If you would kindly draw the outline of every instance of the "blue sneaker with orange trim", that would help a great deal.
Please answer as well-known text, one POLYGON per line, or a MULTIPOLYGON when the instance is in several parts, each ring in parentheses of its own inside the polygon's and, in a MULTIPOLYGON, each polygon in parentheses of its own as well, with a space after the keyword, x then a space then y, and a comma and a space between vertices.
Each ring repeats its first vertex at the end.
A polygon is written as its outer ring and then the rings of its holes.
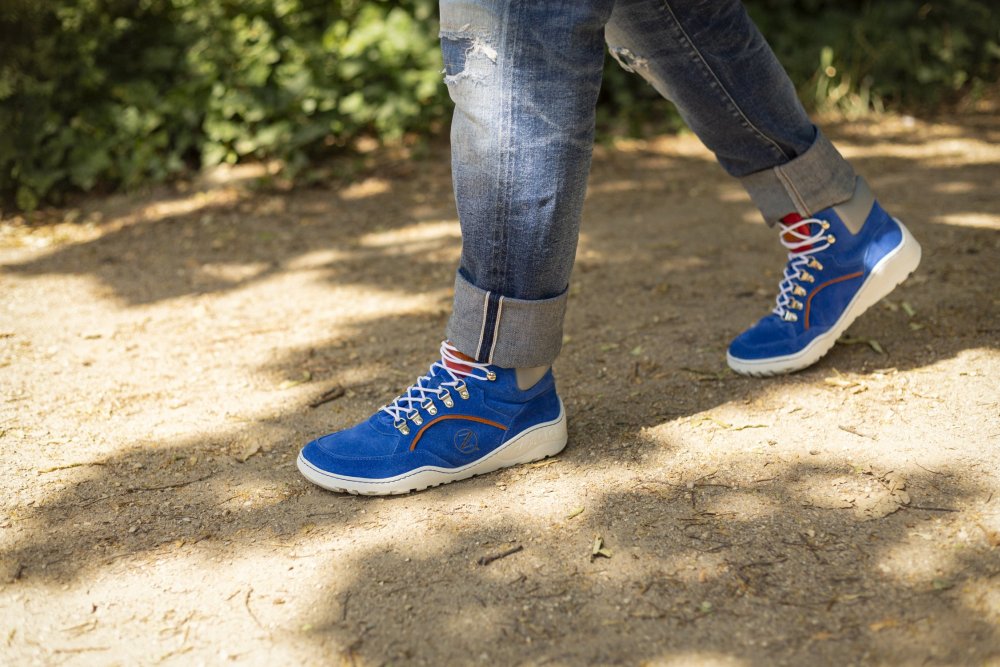
POLYGON ((774 310, 732 341, 727 356, 728 365, 738 373, 755 376, 767 376, 797 371, 812 365, 828 352, 857 317, 889 293, 918 267, 921 255, 921 247, 900 221, 888 215, 875 199, 860 177, 853 198, 843 204, 825 209, 806 219, 793 214, 779 223, 782 243, 790 252, 774 310))
POLYGON ((302 449, 296 464, 307 480, 332 491, 371 495, 402 494, 479 475, 504 467, 534 461, 559 453, 567 443, 566 415, 550 370, 528 390, 519 389, 515 371, 463 359, 447 341, 441 345, 441 360, 431 365, 430 371, 400 396, 359 425, 315 439, 302 449))

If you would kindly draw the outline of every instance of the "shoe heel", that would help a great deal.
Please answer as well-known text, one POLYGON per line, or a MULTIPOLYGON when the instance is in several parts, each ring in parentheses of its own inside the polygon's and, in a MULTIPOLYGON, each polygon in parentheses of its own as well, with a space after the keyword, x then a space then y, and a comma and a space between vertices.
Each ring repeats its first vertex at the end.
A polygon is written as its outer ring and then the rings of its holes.
POLYGON ((564 407, 560 399, 560 411, 558 417, 552 421, 536 425, 520 433, 510 441, 504 444, 502 448, 495 456, 495 461, 504 467, 536 461, 557 454, 565 448, 568 440, 567 422, 564 407))
POLYGON ((922 254, 921 247, 903 223, 896 218, 892 220, 899 226, 902 236, 899 245, 872 269, 870 277, 858 298, 855 317, 875 304, 889 294, 911 274, 919 265, 922 254))

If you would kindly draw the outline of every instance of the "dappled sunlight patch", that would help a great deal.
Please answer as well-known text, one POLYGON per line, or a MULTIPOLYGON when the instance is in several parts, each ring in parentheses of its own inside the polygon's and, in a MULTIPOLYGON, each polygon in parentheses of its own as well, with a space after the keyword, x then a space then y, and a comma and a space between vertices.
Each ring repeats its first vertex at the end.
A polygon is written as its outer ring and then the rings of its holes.
POLYGON ((745 190, 738 184, 729 182, 718 187, 716 196, 719 200, 732 203, 749 204, 749 198, 745 190))
POLYGON ((215 281, 221 281, 235 284, 256 278, 268 270, 270 265, 263 262, 244 263, 232 262, 201 263, 195 270, 197 275, 215 281))
POLYGON ((326 249, 309 251, 301 255, 290 259, 285 265, 286 269, 292 271, 302 271, 322 269, 341 261, 345 261, 353 257, 352 253, 342 250, 332 249, 326 249))
POLYGON ((360 247, 391 249, 400 246, 409 246, 413 244, 446 241, 461 240, 461 232, 457 220, 437 220, 423 222, 394 229, 374 232, 362 235, 358 240, 360 247))
POLYGON ((920 163, 923 168, 934 167, 951 167, 959 165, 993 165, 1000 155, 1000 147, 990 142, 978 138, 964 137, 962 138, 944 138, 909 144, 880 140, 864 145, 847 143, 842 146, 841 151, 847 159, 861 159, 865 158, 881 160, 896 158, 920 163))
POLYGON ((974 183, 966 181, 946 181, 937 183, 933 185, 933 191, 944 194, 967 194, 975 191, 979 186, 974 183))
POLYGON ((632 179, 615 181, 607 180, 588 186, 588 194, 592 195, 597 194, 608 194, 633 192, 642 189, 642 185, 632 179))
POLYGON ((227 187, 208 190, 197 191, 184 195, 178 195, 172 198, 156 201, 141 207, 121 220, 124 222, 131 220, 151 223, 192 214, 209 207, 226 207, 234 205, 247 196, 246 192, 233 187, 227 187))
POLYGON ((101 237, 104 231, 96 221, 84 222, 73 220, 51 224, 35 226, 24 224, 23 222, 3 220, 0 224, 0 248, 28 248, 38 251, 58 247, 89 242, 101 237))
POLYGON ((677 156, 715 164, 716 160, 714 156, 704 145, 697 136, 690 132, 683 131, 674 136, 666 135, 659 135, 646 141, 648 148, 654 151, 667 156, 677 156))
POLYGON ((882 575, 909 587, 918 588, 927 591, 936 590, 940 591, 954 586, 954 581, 949 578, 954 575, 956 548, 960 546, 955 541, 955 531, 942 523, 925 521, 908 528, 902 541, 885 546, 878 560, 877 569, 882 575))
MULTIPOLYGON (((908 384, 912 385, 911 393, 918 398, 924 398, 940 404, 948 401, 942 385, 928 381, 936 372, 944 371, 949 378, 958 378, 963 384, 980 386, 982 389, 980 395, 982 400, 977 401, 977 405, 986 406, 998 406, 1000 398, 996 391, 996 385, 986 365, 1000 360, 1000 349, 989 347, 971 347, 958 351, 953 357, 941 359, 906 374, 910 379, 908 384)), ((1000 414, 993 416, 992 422, 1000 428, 1000 414)))
POLYGON ((331 290, 335 296, 334 303, 340 306, 337 310, 336 321, 338 325, 355 324, 368 320, 384 317, 386 312, 390 312, 397 316, 418 313, 437 313, 442 305, 450 296, 450 289, 446 288, 418 292, 408 291, 393 291, 357 286, 359 287, 335 287, 331 290))
POLYGON ((352 183, 338 190, 337 195, 341 200, 348 201, 355 201, 378 195, 384 194, 391 191, 392 187, 392 183, 384 178, 371 177, 360 181, 352 183))
POLYGON ((719 652, 709 651, 689 651, 645 660, 640 663, 641 667, 687 667, 695 665, 699 667, 744 667, 753 663, 737 657, 719 652))
POLYGON ((950 213, 933 217, 933 221, 942 224, 973 228, 1000 230, 1000 214, 976 213, 950 213))
POLYGON ((973 577, 963 584, 958 594, 966 606, 988 622, 996 626, 1000 626, 1000 577, 987 575, 985 576, 973 577))
POLYGON ((689 256, 682 256, 666 259, 662 259, 658 264, 660 269, 669 273, 683 273, 692 270, 705 268, 711 265, 709 260, 703 257, 689 256))

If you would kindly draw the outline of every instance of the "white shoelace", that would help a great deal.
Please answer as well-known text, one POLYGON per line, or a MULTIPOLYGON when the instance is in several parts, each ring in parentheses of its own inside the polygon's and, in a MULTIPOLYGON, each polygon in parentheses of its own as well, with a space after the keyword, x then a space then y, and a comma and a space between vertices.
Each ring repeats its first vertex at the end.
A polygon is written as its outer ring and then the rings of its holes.
POLYGON ((447 341, 443 341, 440 349, 441 359, 431 365, 428 374, 419 378, 407 391, 381 410, 392 417, 397 428, 404 424, 406 419, 413 419, 418 426, 423 421, 419 416, 419 411, 422 407, 431 414, 437 414, 433 401, 434 397, 440 400, 448 407, 452 407, 454 403, 449 390, 454 389, 463 399, 468 397, 468 391, 465 382, 465 377, 480 380, 492 380, 497 376, 488 370, 488 364, 474 361, 468 361, 458 355, 458 350, 447 341), (431 380, 436 368, 444 370, 451 378, 434 387, 426 386, 431 380))
POLYGON ((794 311, 802 310, 804 304, 794 297, 806 295, 807 290, 800 285, 799 281, 813 283, 814 277, 805 269, 810 268, 822 270, 822 265, 812 255, 830 247, 835 241, 834 236, 826 234, 829 224, 816 218, 808 218, 788 224, 778 223, 781 232, 780 241, 789 250, 788 263, 785 268, 783 278, 779 284, 779 293, 776 298, 776 306, 772 312, 787 321, 797 321, 798 317, 794 311), (814 234, 810 234, 809 224, 815 224, 818 231, 814 234))

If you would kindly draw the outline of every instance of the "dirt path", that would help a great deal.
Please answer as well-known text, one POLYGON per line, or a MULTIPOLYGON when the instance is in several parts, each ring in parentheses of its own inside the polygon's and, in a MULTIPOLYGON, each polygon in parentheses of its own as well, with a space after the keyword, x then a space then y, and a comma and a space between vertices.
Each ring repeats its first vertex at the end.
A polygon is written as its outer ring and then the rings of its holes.
POLYGON ((781 665, 1000 665, 1000 134, 998 114, 987 112, 931 124, 903 119, 830 127, 833 134, 893 212, 906 221, 925 247, 920 273, 851 328, 851 339, 806 373, 765 381, 738 378, 724 369, 728 339, 769 308, 782 264, 782 251, 742 193, 690 136, 601 148, 596 157, 567 326, 568 340, 556 370, 571 419, 571 445, 559 458, 404 498, 370 499, 327 494, 301 480, 292 461, 310 437, 359 421, 415 379, 432 360, 445 322, 459 239, 444 153, 334 190, 265 195, 234 181, 164 194, 115 198, 78 212, 76 224, 0 225, 0 586, 0 664, 200 664, 781 665), (313 410, 307 404, 336 385, 346 394, 313 410), (524 549, 484 566, 478 560, 519 546, 524 549), (596 537, 611 557, 592 558, 596 537))

